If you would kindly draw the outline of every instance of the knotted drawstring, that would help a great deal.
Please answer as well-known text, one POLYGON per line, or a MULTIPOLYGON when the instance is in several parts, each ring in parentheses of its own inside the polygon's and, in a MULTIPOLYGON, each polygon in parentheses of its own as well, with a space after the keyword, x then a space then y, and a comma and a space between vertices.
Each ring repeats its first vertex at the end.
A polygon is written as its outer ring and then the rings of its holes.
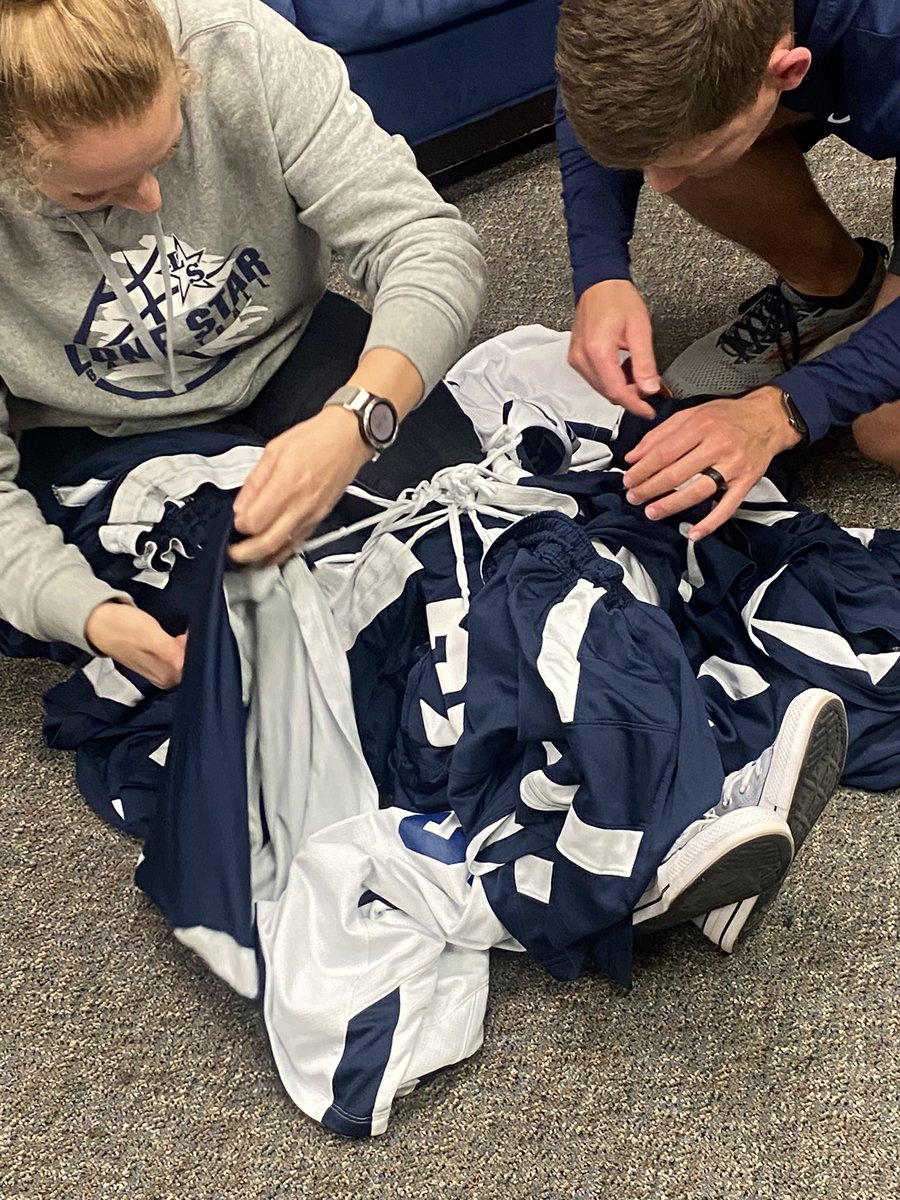
MULTIPOLYGON (((448 525, 460 594, 468 608, 470 588, 464 550, 462 516, 466 515, 486 552, 491 546, 498 533, 487 528, 479 518, 487 516, 513 526, 523 514, 555 508, 573 517, 577 512, 577 502, 571 497, 539 488, 525 487, 505 481, 490 468, 514 450, 520 434, 496 440, 482 462, 450 466, 439 470, 432 478, 404 491, 396 500, 386 499, 352 486, 347 489, 349 494, 369 501, 384 511, 308 540, 302 547, 303 552, 314 551, 366 529, 373 531, 358 554, 328 560, 345 562, 356 570, 374 551, 379 540, 386 535, 409 530, 417 531, 405 542, 408 548, 437 528, 448 525)), ((352 586, 352 571, 344 586, 352 586)))
MULTIPOLYGON (((469 463, 442 468, 433 477, 405 490, 395 499, 388 499, 351 485, 346 493, 365 500, 385 510, 309 540, 302 547, 303 552, 312 552, 363 530, 378 527, 375 531, 378 536, 428 523, 444 523, 447 515, 421 511, 434 503, 458 508, 469 509, 479 502, 480 488, 497 480, 489 468, 493 462, 507 453, 514 444, 513 439, 507 439, 478 464, 469 463)), ((503 517, 504 513, 498 510, 497 515, 503 517)))

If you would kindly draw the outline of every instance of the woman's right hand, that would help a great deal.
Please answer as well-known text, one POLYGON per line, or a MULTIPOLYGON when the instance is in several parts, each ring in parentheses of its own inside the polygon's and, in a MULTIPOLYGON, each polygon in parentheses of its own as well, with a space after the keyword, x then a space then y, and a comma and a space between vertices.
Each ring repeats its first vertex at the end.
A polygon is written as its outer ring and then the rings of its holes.
POLYGON ((108 656, 118 663, 138 673, 159 688, 167 690, 177 686, 182 676, 187 635, 172 636, 166 633, 155 619, 140 609, 129 604, 116 602, 103 602, 92 611, 85 625, 85 636, 90 645, 100 654, 108 656))
POLYGON ((569 351, 569 363, 589 384, 610 401, 637 415, 652 418, 656 412, 644 398, 659 392, 660 382, 654 354, 650 314, 637 288, 629 280, 606 280, 586 289, 576 306, 569 351), (630 356, 633 382, 626 374, 620 361, 622 350, 630 356))

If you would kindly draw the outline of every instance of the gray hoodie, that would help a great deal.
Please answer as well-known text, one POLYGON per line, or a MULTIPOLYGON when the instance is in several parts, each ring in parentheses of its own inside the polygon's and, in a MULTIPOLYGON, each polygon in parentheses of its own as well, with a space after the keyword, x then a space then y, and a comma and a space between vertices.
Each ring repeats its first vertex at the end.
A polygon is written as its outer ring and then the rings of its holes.
POLYGON ((418 172, 407 144, 377 128, 366 105, 349 91, 344 65, 332 51, 305 38, 258 0, 158 0, 177 50, 201 76, 200 86, 184 99, 184 130, 176 156, 158 170, 164 208, 158 218, 115 207, 77 217, 44 200, 25 205, 11 184, 0 187, 0 460, 0 616, 25 633, 86 648, 83 625, 96 604, 119 595, 95 577, 83 557, 44 521, 32 497, 14 484, 19 460, 12 434, 36 426, 86 426, 112 436, 212 421, 246 407, 293 349, 325 287, 333 249, 342 256, 350 282, 374 301, 368 347, 393 347, 413 360, 429 391, 466 343, 483 291, 483 262, 474 233, 418 172))

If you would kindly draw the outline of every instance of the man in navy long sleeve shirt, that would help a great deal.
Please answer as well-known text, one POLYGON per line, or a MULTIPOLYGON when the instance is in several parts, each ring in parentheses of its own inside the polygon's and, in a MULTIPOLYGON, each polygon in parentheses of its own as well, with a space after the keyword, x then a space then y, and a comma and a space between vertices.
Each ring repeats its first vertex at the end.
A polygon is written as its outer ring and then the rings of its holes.
POLYGON ((628 250, 640 188, 645 180, 711 228, 752 250, 772 265, 780 279, 750 300, 735 320, 686 351, 665 376, 676 395, 733 396, 681 411, 648 434, 630 456, 629 497, 654 517, 668 516, 715 493, 721 497, 713 512, 691 531, 699 538, 729 518, 776 453, 850 424, 863 451, 900 469, 900 381, 900 255, 884 271, 883 246, 851 237, 824 203, 809 175, 802 153, 817 139, 831 132, 874 159, 900 155, 900 0, 563 0, 559 30, 560 91, 566 109, 558 114, 558 137, 577 306, 569 359, 597 389, 633 412, 652 415, 645 398, 659 389, 649 314, 630 278, 628 250), (799 362, 814 344, 872 312, 877 312, 845 343, 811 362, 799 362), (631 354, 633 380, 620 367, 621 350, 631 354))

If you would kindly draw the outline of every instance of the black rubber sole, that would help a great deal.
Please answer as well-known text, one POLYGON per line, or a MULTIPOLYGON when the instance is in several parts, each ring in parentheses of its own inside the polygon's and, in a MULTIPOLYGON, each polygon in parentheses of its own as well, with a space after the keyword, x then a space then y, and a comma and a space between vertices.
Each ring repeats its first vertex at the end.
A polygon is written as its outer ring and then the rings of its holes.
POLYGON ((718 859, 674 900, 668 911, 641 923, 637 928, 642 932, 652 932, 682 924, 710 910, 734 903, 777 886, 786 873, 792 859, 791 842, 785 837, 770 834, 744 843, 718 859))
MULTIPOLYGON (((805 840, 837 788, 846 758, 848 739, 847 721, 843 704, 836 699, 823 706, 813 726, 804 758, 799 770, 797 785, 787 819, 794 841, 794 859, 799 852, 805 840)), ((776 900, 787 874, 789 864, 780 878, 766 890, 761 890, 757 904, 745 923, 737 944, 756 929, 776 900)))

